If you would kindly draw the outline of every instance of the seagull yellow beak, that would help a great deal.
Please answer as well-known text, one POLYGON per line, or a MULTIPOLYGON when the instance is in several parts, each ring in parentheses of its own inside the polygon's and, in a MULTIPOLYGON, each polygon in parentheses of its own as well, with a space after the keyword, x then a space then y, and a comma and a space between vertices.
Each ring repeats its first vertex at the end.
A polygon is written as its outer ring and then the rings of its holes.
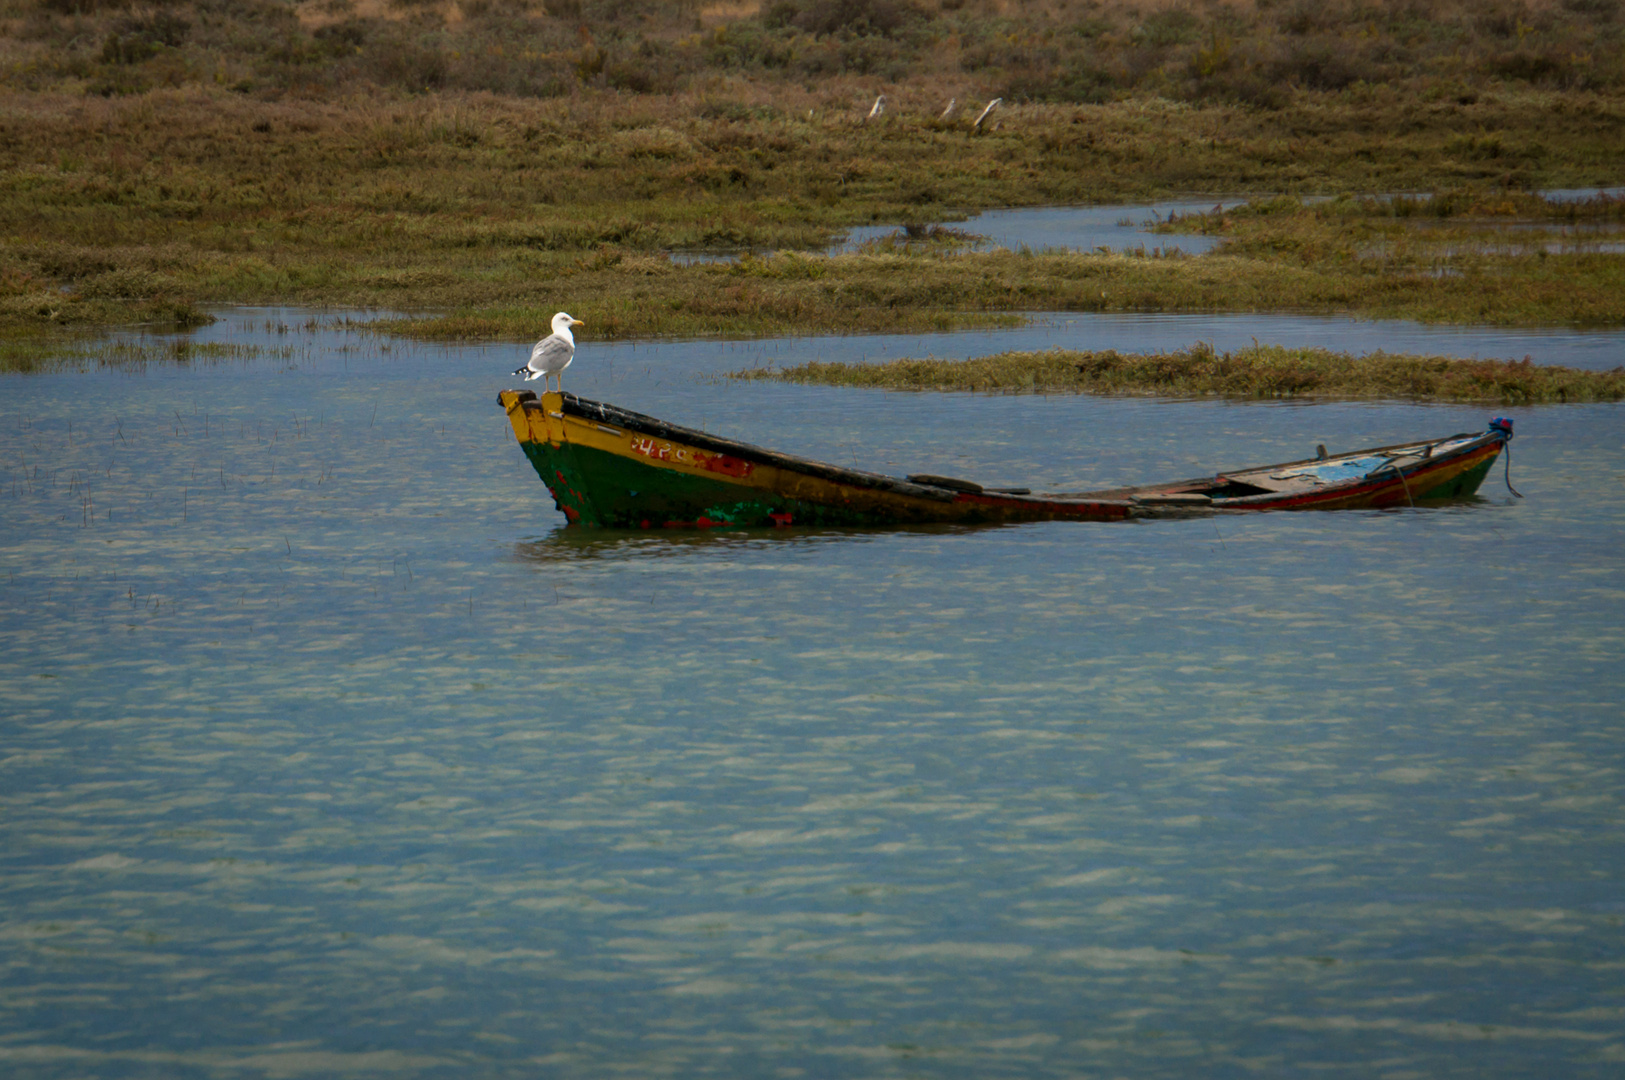
POLYGON ((571 325, 576 326, 585 325, 585 322, 581 320, 572 320, 571 325))

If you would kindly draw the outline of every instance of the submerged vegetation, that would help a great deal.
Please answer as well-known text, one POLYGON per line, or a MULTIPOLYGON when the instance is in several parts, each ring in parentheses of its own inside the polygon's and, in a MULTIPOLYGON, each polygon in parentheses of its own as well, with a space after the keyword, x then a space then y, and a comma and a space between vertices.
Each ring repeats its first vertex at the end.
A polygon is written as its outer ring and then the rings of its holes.
POLYGON ((266 347, 257 345, 215 342, 196 342, 182 338, 140 341, 102 339, 81 335, 45 335, 0 339, 0 373, 37 373, 47 371, 105 369, 140 370, 150 365, 207 364, 258 359, 271 356, 289 360, 298 354, 297 347, 266 347))
POLYGON ((1248 398, 1310 397, 1344 399, 1401 398, 1518 404, 1625 400, 1625 368, 1595 372, 1531 363, 1376 353, 1360 356, 1326 350, 1260 346, 1222 353, 1203 343, 1184 351, 1152 354, 1065 351, 1009 352, 969 360, 907 359, 872 364, 812 363, 784 369, 757 369, 732 373, 732 378, 900 390, 971 391, 989 393, 1069 392, 1118 395, 1217 396, 1248 398))

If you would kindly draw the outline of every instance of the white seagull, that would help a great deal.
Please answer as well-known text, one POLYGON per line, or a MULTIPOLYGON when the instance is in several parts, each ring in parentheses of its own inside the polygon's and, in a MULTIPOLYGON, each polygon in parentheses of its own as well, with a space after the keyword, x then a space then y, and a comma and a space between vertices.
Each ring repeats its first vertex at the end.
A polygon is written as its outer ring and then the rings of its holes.
POLYGON ((562 372, 572 363, 575 346, 571 326, 585 324, 562 311, 554 315, 551 321, 552 334, 542 339, 534 346, 527 365, 515 370, 512 374, 525 376, 525 381, 541 378, 555 377, 559 379, 559 391, 562 392, 562 372))

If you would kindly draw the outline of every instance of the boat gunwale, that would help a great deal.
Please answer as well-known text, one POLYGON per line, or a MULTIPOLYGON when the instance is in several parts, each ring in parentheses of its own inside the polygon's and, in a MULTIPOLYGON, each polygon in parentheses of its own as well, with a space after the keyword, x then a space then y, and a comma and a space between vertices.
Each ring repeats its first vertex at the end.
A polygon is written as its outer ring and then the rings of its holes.
MULTIPOLYGON (((1278 491, 1214 500, 1215 508, 1251 509, 1303 502, 1313 502, 1365 497, 1387 489, 1399 489, 1409 501, 1415 501, 1410 492, 1410 483, 1457 465, 1464 458, 1479 456, 1494 457, 1506 441, 1496 433, 1487 433, 1483 437, 1441 456, 1421 459, 1411 468, 1381 466, 1364 476, 1300 490, 1278 491)), ((1239 474, 1222 473, 1217 475, 1233 478, 1239 474)), ((1254 469, 1247 472, 1260 472, 1264 469, 1254 469)), ((1420 497, 1427 498, 1425 491, 1420 497)))
MULTIPOLYGON (((578 419, 617 426, 642 435, 679 441, 702 450, 726 454, 757 464, 793 471, 834 483, 942 502, 955 502, 970 493, 908 481, 883 474, 847 468, 700 431, 606 403, 581 398, 566 391, 562 396, 563 412, 578 419)), ((1039 504, 1130 506, 1129 500, 1044 494, 1019 494, 990 492, 985 489, 969 501, 1030 507, 1039 504)), ((531 391, 516 391, 518 407, 541 411, 544 407, 531 391)))
POLYGON ((1430 472, 1482 451, 1489 445, 1504 446, 1508 439, 1502 432, 1493 430, 1477 433, 1458 433, 1440 438, 1417 440, 1331 455, 1215 472, 1190 479, 1066 494, 1073 497, 1095 496, 1133 500, 1137 496, 1180 492, 1184 489, 1214 484, 1218 480, 1232 480, 1245 483, 1248 475, 1265 474, 1299 466, 1327 464, 1385 453, 1397 461, 1407 455, 1393 456, 1392 451, 1438 446, 1458 440, 1466 441, 1442 454, 1419 458, 1414 469, 1399 468, 1380 478, 1370 474, 1322 484, 1299 491, 1265 491, 1258 494, 1211 500, 1214 509, 1232 508, 1248 509, 1262 504, 1313 496, 1316 501, 1331 494, 1340 498, 1359 493, 1366 488, 1379 490, 1430 472))

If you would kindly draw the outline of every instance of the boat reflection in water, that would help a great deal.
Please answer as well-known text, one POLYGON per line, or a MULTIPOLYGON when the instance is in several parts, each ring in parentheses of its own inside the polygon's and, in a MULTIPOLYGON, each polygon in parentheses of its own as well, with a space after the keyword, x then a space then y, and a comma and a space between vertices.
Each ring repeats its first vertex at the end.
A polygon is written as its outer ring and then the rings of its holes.
POLYGON ((899 478, 831 465, 723 438, 571 394, 506 390, 499 395, 520 444, 571 525, 619 528, 699 528, 806 525, 848 526, 1003 523, 1069 519, 1095 521, 1220 511, 1377 508, 1472 495, 1512 434, 1512 421, 1497 417, 1485 432, 1452 435, 1330 456, 1321 449, 1317 458, 1222 472, 1202 478, 1103 491, 1035 493, 1026 488, 998 488, 951 477, 923 474, 899 478))

